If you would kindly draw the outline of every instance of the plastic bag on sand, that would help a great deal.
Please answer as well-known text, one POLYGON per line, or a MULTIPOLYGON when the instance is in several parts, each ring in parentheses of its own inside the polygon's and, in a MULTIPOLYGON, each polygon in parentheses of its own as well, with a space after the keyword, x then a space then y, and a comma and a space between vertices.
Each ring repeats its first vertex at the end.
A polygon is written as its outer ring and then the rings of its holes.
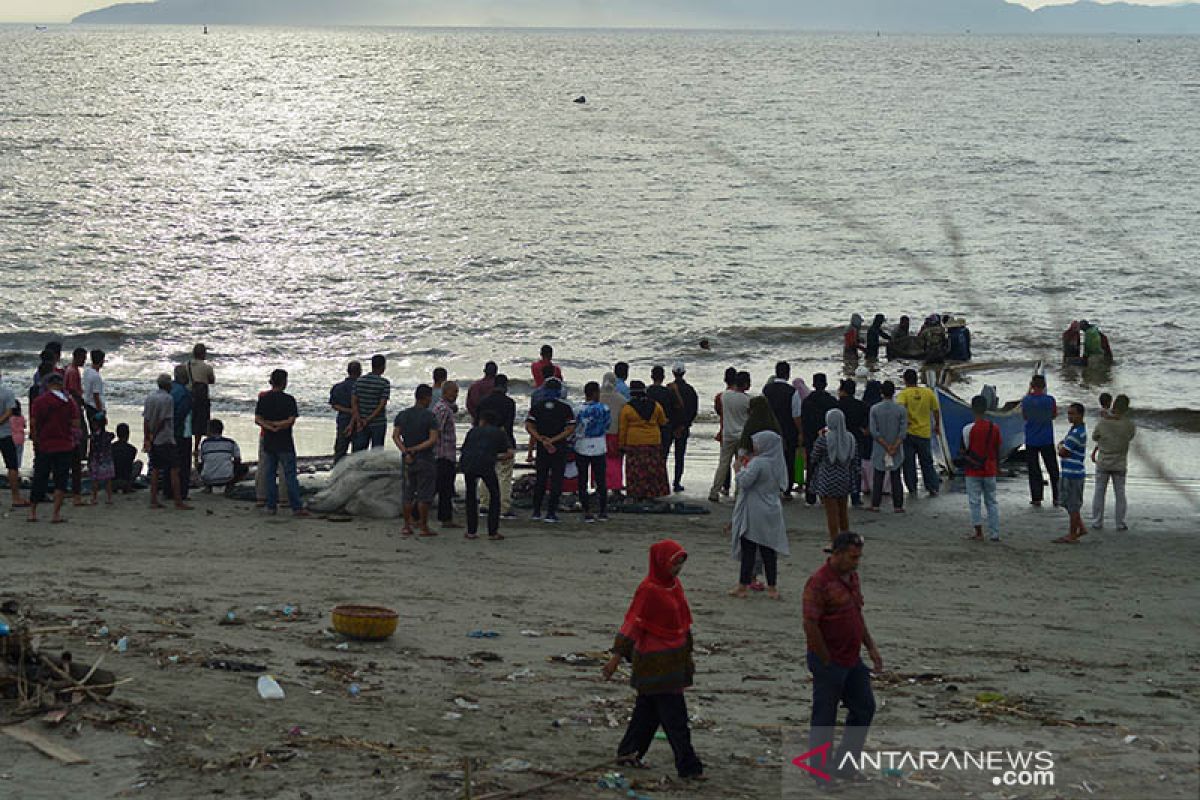
POLYGON ((399 452, 387 449, 374 449, 346 456, 331 471, 326 487, 309 501, 309 508, 320 513, 329 513, 345 509, 353 514, 375 518, 390 519, 400 517, 403 499, 403 465, 399 452))

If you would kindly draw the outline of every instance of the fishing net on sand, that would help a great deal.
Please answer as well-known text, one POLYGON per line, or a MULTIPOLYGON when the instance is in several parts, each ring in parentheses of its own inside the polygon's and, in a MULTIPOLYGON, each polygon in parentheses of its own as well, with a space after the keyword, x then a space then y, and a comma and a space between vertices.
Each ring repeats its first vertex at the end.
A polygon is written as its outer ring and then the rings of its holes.
POLYGON ((374 449, 346 456, 331 471, 327 484, 308 504, 309 509, 319 513, 343 512, 356 516, 379 519, 398 519, 402 514, 404 470, 399 452, 387 449, 374 449))

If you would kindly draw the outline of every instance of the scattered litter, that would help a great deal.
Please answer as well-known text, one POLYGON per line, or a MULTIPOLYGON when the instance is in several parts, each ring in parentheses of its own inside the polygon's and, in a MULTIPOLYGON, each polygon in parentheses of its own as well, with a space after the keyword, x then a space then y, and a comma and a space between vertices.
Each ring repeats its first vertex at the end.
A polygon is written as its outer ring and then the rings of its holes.
POLYGON ((534 638, 542 637, 542 633, 539 631, 531 629, 526 629, 519 632, 524 636, 534 638))
POLYGON ((499 770, 507 772, 526 772, 532 768, 532 764, 527 761, 515 758, 506 758, 498 767, 499 770))
POLYGON ((482 662, 500 662, 504 660, 499 654, 489 651, 477 651, 469 654, 469 659, 470 659, 482 662))
POLYGON ((1138 741, 1139 737, 1135 735, 1126 735, 1123 740, 1124 744, 1130 745, 1138 741))
POLYGON ((236 672, 264 673, 268 667, 261 665, 245 662, 221 659, 208 659, 202 665, 209 669, 236 672))
POLYGON ((470 701, 461 697, 456 697, 454 702, 457 707, 467 710, 479 710, 480 706, 478 703, 470 701))
POLYGON ((129 645, 129 641, 127 636, 122 636, 116 643, 114 646, 116 652, 121 653, 127 652, 129 645))
POLYGON ((984 704, 1003 703, 1005 700, 1005 696, 1000 693, 992 691, 985 691, 977 694, 975 699, 979 703, 984 704))
POLYGON ((902 770, 894 768, 885 768, 881 770, 882 774, 886 777, 899 779, 904 777, 904 773, 902 770))
POLYGON ((356 683, 351 683, 348 689, 349 694, 353 697, 358 697, 361 692, 361 687, 356 683))
POLYGON ((349 651, 349 643, 344 642, 335 646, 335 649, 341 651, 349 651))
POLYGON ((492 630, 474 630, 467 634, 467 638, 480 639, 486 639, 497 638, 501 635, 497 632, 492 630))
POLYGON ((245 621, 238 618, 234 610, 229 610, 219 622, 218 624, 223 626, 244 625, 245 621))
POLYGON ((463 714, 455 712, 446 712, 442 718, 449 721, 454 721, 462 719, 463 714))
POLYGON ((654 736, 654 739, 661 741, 666 741, 668 737, 665 732, 661 731, 657 731, 654 736))
POLYGON ((547 657, 549 662, 564 663, 576 666, 601 666, 608 660, 604 653, 592 652, 584 653, 568 653, 560 655, 547 657))
POLYGON ((97 631, 97 636, 102 637, 107 637, 109 634, 109 629, 107 625, 102 625, 97 631))
POLYGON ((288 734, 290 736, 300 736, 305 734, 301 727, 297 725, 289 729, 288 734))
POLYGON ((506 680, 513 681, 530 678, 534 677, 534 672, 529 667, 525 667, 508 675, 506 680))
POLYGON ((271 675, 263 675, 258 678, 257 685, 258 692, 262 699, 271 700, 282 700, 285 696, 283 689, 271 675))

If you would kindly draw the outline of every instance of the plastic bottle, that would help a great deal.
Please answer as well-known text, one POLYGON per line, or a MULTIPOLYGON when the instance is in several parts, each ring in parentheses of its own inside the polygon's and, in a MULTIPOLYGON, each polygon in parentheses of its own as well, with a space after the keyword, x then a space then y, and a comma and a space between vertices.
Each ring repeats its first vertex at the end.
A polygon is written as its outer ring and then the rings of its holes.
POLYGON ((282 700, 285 696, 283 689, 271 675, 263 675, 258 678, 257 685, 258 692, 261 698, 268 700, 282 700))
POLYGON ((127 652, 129 644, 128 636, 122 636, 116 644, 116 648, 117 652, 122 653, 127 652))

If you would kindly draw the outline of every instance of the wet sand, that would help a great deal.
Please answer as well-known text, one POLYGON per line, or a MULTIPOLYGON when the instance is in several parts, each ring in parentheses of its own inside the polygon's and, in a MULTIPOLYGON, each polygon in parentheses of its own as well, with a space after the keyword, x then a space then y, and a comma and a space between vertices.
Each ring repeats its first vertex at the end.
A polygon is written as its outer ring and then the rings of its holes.
MULTIPOLYGON (((783 562, 778 605, 757 594, 742 602, 726 596, 737 575, 725 532, 729 503, 702 517, 619 516, 607 525, 583 526, 573 514, 558 528, 524 521, 505 526, 506 542, 465 541, 458 530, 431 540, 400 540, 394 523, 262 517, 250 504, 197 494, 194 512, 149 511, 144 492, 107 507, 68 509, 69 525, 28 525, 16 511, 0 518, 5 595, 18 599, 38 626, 78 625, 43 637, 45 651, 65 649, 134 680, 115 692, 144 711, 131 715, 88 704, 47 734, 91 758, 90 766, 63 767, 23 744, 0 736, 0 793, 15 797, 463 797, 463 758, 471 759, 474 794, 529 787, 550 775, 599 763, 615 751, 634 697, 625 683, 600 679, 598 663, 645 568, 647 546, 662 535, 678 538, 692 554, 683 577, 695 615, 698 675, 689 699, 696 745, 711 778, 703 785, 681 785, 673 776, 669 746, 655 742, 650 770, 627 772, 649 798, 776 797, 795 746, 784 746, 784 734, 808 724, 810 682, 804 663, 800 597, 803 581, 822 561, 823 517, 797 502, 786 507, 794 555, 783 562), (330 608, 342 602, 386 603, 402 616, 396 636, 380 644, 348 643, 328 632, 330 608), (209 669, 202 662, 217 657, 266 665, 288 694, 282 702, 260 700, 253 676, 209 669), (109 644, 127 634, 128 652, 110 652, 109 644), (467 638, 474 630, 495 630, 496 639, 467 638), (244 625, 219 625, 230 609, 244 625)), ((1195 797, 1195 737, 1200 718, 1196 566, 1200 561, 1194 512, 1166 495, 1131 511, 1131 533, 1097 533, 1073 549, 1047 543, 1066 529, 1061 512, 1026 506, 1023 480, 1002 482, 1005 542, 998 545, 965 542, 965 497, 956 493, 914 501, 908 516, 853 514, 868 541, 862 570, 867 616, 889 670, 876 681, 880 741, 893 730, 938 730, 948 738, 972 735, 1041 743, 1068 732, 1118 755, 1099 764, 1080 754, 1066 765, 1106 791, 1090 796, 1060 772, 1058 789, 990 794, 991 786, 969 788, 978 797, 1195 797), (1002 712, 975 702, 985 690, 1004 695, 1002 712), (1048 720, 1064 720, 1075 727, 1045 727, 1048 720), (1163 767, 1182 758, 1192 770, 1163 767)), ((534 797, 620 797, 596 787, 594 774, 534 797)), ((891 798, 903 790, 948 795, 876 775, 863 796, 891 798)))

